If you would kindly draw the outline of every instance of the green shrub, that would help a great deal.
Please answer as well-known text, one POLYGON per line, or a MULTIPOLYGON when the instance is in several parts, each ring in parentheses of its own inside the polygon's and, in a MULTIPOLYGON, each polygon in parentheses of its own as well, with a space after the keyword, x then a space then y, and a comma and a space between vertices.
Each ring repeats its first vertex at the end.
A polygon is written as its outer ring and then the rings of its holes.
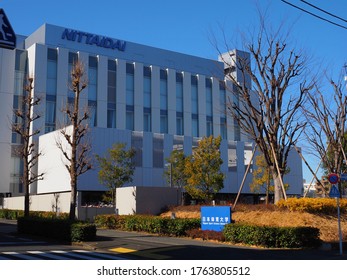
POLYGON ((0 218, 2 219, 15 220, 19 217, 23 216, 24 215, 24 211, 22 210, 16 210, 4 209, 0 209, 0 218))
POLYGON ((315 247, 320 244, 319 233, 319 229, 311 227, 281 227, 259 226, 243 224, 229 224, 224 227, 223 233, 226 241, 234 243, 244 243, 242 244, 261 246, 271 248, 294 248, 315 247))
MULTIPOLYGON (((58 217, 56 213, 57 212, 49 211, 30 211, 30 216, 40 217, 47 218, 55 218, 64 219, 68 218, 68 213, 60 213, 58 217)), ((22 210, 1 209, 0 209, 0 218, 4 219, 15 220, 19 217, 25 216, 24 215, 24 211, 22 210)))
POLYGON ((180 236, 185 235, 186 231, 193 228, 200 228, 200 219, 173 219, 160 217, 156 216, 136 215, 121 216, 111 215, 99 215, 95 217, 95 223, 98 227, 105 228, 115 229, 127 231, 141 231, 151 233, 167 235, 180 236))
POLYGON ((77 222, 78 223, 73 223, 71 226, 71 241, 73 242, 77 242, 90 241, 95 240, 96 236, 96 228, 95 224, 91 224, 87 223, 77 222))
POLYGON ((19 217, 17 221, 17 229, 19 233, 23 233, 42 236, 59 240, 71 242, 94 240, 96 236, 96 229, 95 225, 82 222, 78 221, 71 221, 67 219, 57 218, 44 218, 37 216, 31 216, 27 217, 19 217))

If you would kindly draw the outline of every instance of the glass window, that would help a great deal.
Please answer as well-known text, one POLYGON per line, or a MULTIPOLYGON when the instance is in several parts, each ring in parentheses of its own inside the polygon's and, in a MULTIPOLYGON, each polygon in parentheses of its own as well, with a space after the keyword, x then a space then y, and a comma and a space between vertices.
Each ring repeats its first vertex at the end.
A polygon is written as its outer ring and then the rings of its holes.
POLYGON ((110 128, 116 128, 116 110, 112 109, 108 109, 107 112, 107 127, 110 128))
POLYGON ((179 135, 183 135, 183 117, 181 115, 177 115, 176 118, 176 134, 179 135))
POLYGON ((181 73, 176 73, 176 111, 179 112, 183 112, 183 74, 181 73))
POLYGON ((160 109, 163 110, 167 110, 168 106, 168 99, 167 94, 168 96, 167 79, 167 72, 164 70, 160 70, 160 109))
POLYGON ((68 100, 70 97, 70 99, 75 97, 74 93, 71 88, 72 81, 71 76, 72 70, 74 66, 74 63, 78 61, 78 54, 76 53, 69 52, 69 57, 68 74, 68 100))
POLYGON ((88 80, 88 99, 94 101, 98 100, 97 99, 97 71, 98 73, 97 64, 97 57, 89 57, 89 61, 88 80))
POLYGON ((126 114, 126 129, 130 130, 134 130, 134 112, 132 111, 127 111, 126 114))
POLYGON ((144 76, 144 107, 149 108, 151 108, 151 79, 152 78, 144 76))
POLYGON ((108 105, 111 104, 115 104, 116 102, 116 61, 112 60, 108 60, 108 92, 107 90, 108 98, 107 96, 108 105))
POLYGON ((164 164, 164 140, 162 136, 160 135, 154 135, 153 138, 153 167, 156 168, 163 168, 164 164))
POLYGON ((166 112, 161 112, 160 119, 160 133, 168 133, 168 119, 167 112, 165 113, 166 112))
POLYGON ((96 101, 93 101, 89 100, 88 102, 89 118, 89 122, 91 126, 97 126, 97 117, 96 113, 97 105, 96 101))
POLYGON ((192 136, 195 137, 199 137, 199 124, 197 116, 192 116, 192 136))
POLYGON ((142 167, 143 163, 142 164, 142 159, 143 141, 143 137, 142 133, 137 132, 133 132, 131 138, 131 145, 134 150, 135 148, 135 155, 133 159, 136 167, 142 167))
POLYGON ((192 76, 191 79, 191 90, 192 108, 192 114, 198 114, 198 89, 197 80, 197 76, 192 76))
POLYGON ((144 120, 143 127, 144 131, 150 132, 151 130, 151 113, 150 109, 144 108, 143 122, 144 120))
POLYGON ((127 63, 126 66, 126 105, 134 106, 134 64, 130 63, 127 63))
POLYGON ((56 106, 56 102, 47 100, 46 102, 46 106, 45 123, 45 132, 55 131, 55 122, 56 106))
POLYGON ((213 111, 212 106, 212 83, 211 79, 206 79, 206 115, 208 116, 212 116, 213 111))

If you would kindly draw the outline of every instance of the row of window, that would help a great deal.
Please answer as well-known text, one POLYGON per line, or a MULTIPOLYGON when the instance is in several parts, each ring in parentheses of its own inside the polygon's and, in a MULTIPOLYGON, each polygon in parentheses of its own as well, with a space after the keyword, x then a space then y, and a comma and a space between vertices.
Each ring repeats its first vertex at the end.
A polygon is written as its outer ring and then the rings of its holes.
MULTIPOLYGON (((199 109, 198 76, 191 75, 191 119, 191 135, 195 137, 213 134, 213 112, 212 81, 210 78, 206 78, 205 86, 206 90, 206 133, 200 133, 199 128, 199 109)), ((47 74, 46 95, 45 132, 56 130, 56 106, 57 84, 57 49, 48 49, 47 56, 47 74)), ((116 77, 117 69, 117 62, 114 60, 108 60, 107 91, 107 127, 112 128, 117 128, 116 100, 117 92, 117 81, 116 77)), ((90 55, 88 66, 88 106, 90 117, 90 125, 97 126, 97 99, 98 94, 97 90, 98 86, 97 82, 98 64, 98 58, 90 55)), ((143 72, 143 131, 152 131, 152 76, 151 67, 144 65, 143 72)), ((126 105, 125 128, 130 130, 134 130, 134 110, 135 88, 134 67, 134 63, 126 63, 126 90, 125 97, 126 105)), ((160 133, 168 133, 168 76, 166 70, 160 69, 160 133)), ((183 94, 183 73, 176 72, 176 135, 184 135, 184 120, 183 107, 184 101, 183 94)), ((226 131, 227 127, 226 122, 226 93, 225 84, 221 82, 219 88, 220 96, 219 96, 221 112, 220 125, 220 133, 222 137, 226 139, 227 135, 226 131)), ((16 61, 16 81, 15 85, 19 92, 22 87, 25 74, 25 66, 26 60, 25 54, 21 53, 16 61)), ((78 54, 69 52, 69 84, 71 84, 71 71, 74 63, 78 58, 78 54)), ((73 91, 69 88, 67 104, 72 103, 74 96, 73 91)), ((240 137, 236 137, 235 141, 240 137)))

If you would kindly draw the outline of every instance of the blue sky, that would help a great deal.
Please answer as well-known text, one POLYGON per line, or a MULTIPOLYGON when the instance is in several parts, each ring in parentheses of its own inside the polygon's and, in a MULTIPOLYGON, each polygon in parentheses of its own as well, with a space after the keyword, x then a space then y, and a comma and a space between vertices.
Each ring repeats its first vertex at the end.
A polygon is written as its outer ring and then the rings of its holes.
MULTIPOLYGON (((0 0, 0 8, 4 9, 16 34, 29 35, 44 23, 48 23, 106 36, 208 58, 216 59, 218 55, 215 48, 210 42, 210 34, 215 34, 218 38, 221 34, 220 27, 222 26, 228 39, 232 42, 237 42, 236 38, 242 32, 257 25, 257 13, 256 4, 260 5, 262 10, 267 9, 268 21, 275 27, 284 21, 291 26, 291 42, 314 57, 317 64, 327 68, 331 75, 336 75, 342 70, 342 66, 347 63, 347 30, 318 19, 286 4, 279 0, 178 0, 173 1, 155 0, 101 0, 97 1, 87 0, 61 0, 57 1, 37 0, 0 0)), ((308 0, 309 2, 338 16, 346 18, 347 0, 308 0)), ((294 4, 347 27, 347 22, 340 21, 311 8, 299 0, 286 0, 294 4)), ((304 167, 304 178, 309 180, 311 176, 304 167)), ((241 47, 234 43, 236 48, 241 47)))

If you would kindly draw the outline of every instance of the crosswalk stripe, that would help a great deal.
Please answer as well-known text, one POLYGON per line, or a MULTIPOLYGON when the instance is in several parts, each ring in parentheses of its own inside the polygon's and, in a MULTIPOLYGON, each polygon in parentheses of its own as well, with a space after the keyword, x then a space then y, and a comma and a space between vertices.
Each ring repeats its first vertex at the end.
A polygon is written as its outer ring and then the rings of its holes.
POLYGON ((49 251, 34 251, 16 252, 12 251, 6 252, 0 252, 0 260, 10 260, 8 259, 15 260, 38 260, 42 259, 47 260, 100 260, 106 259, 113 260, 126 260, 120 257, 109 254, 105 254, 92 251, 80 250, 65 251, 57 250, 53 250, 49 251))

